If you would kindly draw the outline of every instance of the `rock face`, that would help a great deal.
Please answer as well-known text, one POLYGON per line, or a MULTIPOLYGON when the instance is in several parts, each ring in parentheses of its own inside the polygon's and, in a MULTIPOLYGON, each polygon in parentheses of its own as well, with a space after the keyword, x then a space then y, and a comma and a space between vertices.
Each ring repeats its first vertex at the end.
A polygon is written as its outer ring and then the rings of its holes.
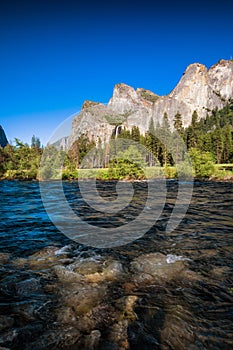
POLYGON ((68 138, 70 137, 66 136, 68 137, 63 137, 61 138, 57 141, 52 144, 52 145, 58 149, 66 150, 68 147, 68 138))
POLYGON ((0 126, 0 147, 4 147, 8 144, 8 140, 7 139, 4 131, 1 125, 0 126))
POLYGON ((208 70, 204 65, 197 63, 189 65, 183 75, 179 82, 172 92, 168 95, 164 96, 155 103, 153 107, 153 114, 154 120, 158 119, 161 123, 161 120, 165 111, 168 113, 170 123, 172 124, 174 115, 178 112, 180 112, 182 116, 184 126, 186 127, 190 124, 193 111, 196 110, 198 114, 199 118, 205 117, 208 112, 212 111, 215 107, 222 108, 233 96, 233 62, 231 61, 221 60, 208 70))
POLYGON ((183 120, 183 124, 186 128, 191 122, 192 114, 196 109, 199 118, 206 117, 206 114, 216 108, 221 108, 233 98, 233 61, 221 60, 208 70, 203 64, 195 63, 188 66, 176 87, 167 96, 159 96, 148 90, 138 88, 137 90, 123 83, 115 85, 112 97, 107 105, 102 104, 89 101, 85 101, 80 114, 75 117, 73 121, 72 132, 67 144, 71 145, 81 133, 87 133, 90 139, 97 141, 101 139, 102 142, 107 142, 112 135, 118 133, 118 127, 124 127, 130 130, 134 125, 139 127, 141 133, 145 133, 148 129, 151 118, 153 118, 155 126, 162 121, 164 113, 167 112, 171 127, 173 127, 173 118, 178 111, 181 115, 183 120))

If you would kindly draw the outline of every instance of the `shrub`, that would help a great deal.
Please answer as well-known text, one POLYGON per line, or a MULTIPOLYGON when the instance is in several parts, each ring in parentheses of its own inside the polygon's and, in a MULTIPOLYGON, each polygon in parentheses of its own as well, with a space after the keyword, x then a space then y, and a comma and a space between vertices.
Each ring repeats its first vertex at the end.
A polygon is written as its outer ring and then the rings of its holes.
POLYGON ((195 148, 190 148, 189 152, 192 162, 195 172, 195 177, 200 178, 209 178, 214 172, 214 159, 213 155, 209 152, 202 152, 199 150, 195 148))

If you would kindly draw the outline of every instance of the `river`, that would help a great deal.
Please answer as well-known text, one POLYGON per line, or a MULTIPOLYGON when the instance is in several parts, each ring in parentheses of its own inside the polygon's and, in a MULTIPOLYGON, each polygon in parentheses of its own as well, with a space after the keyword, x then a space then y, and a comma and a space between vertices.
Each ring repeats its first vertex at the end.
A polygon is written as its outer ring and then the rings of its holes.
MULTIPOLYGON (((21 350, 64 349, 68 350, 77 349, 133 349, 191 350, 206 349, 233 349, 233 341, 233 184, 221 182, 195 182, 191 203, 185 216, 176 229, 168 234, 165 229, 175 203, 177 192, 177 182, 169 180, 166 185, 167 189, 166 203, 161 215, 155 224, 146 234, 132 242, 122 246, 104 249, 89 247, 70 240, 54 226, 44 208, 41 198, 38 182, 8 181, 0 181, 1 222, 0 235, 1 239, 0 268, 0 348, 21 350)), ((112 227, 123 225, 128 220, 133 220, 143 208, 147 191, 145 182, 134 183, 136 205, 133 201, 125 211, 116 217, 110 215, 100 216, 82 201, 78 188, 78 182, 63 183, 67 199, 74 211, 78 211, 85 221, 93 226, 112 227)), ((114 183, 100 182, 98 186, 102 195, 115 198, 114 183)), ((51 188, 56 187, 56 183, 51 183, 51 188)))

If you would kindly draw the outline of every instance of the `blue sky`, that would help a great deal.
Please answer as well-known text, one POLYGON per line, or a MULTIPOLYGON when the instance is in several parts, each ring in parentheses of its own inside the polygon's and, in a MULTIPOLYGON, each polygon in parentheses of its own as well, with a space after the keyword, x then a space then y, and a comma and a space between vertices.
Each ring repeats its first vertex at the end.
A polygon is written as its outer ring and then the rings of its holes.
POLYGON ((33 134, 40 137, 45 144, 54 129, 65 119, 80 109, 85 98, 106 103, 112 95, 113 88, 116 83, 123 82, 136 88, 141 87, 151 90, 160 95, 169 93, 178 82, 188 64, 199 61, 209 67, 222 58, 229 59, 233 56, 232 6, 229 1, 222 1, 217 3, 196 1, 191 4, 182 2, 168 2, 162 3, 147 0, 141 1, 84 1, 25 1, 1 0, 0 6, 0 123, 5 130, 9 141, 17 137, 29 143, 33 134))

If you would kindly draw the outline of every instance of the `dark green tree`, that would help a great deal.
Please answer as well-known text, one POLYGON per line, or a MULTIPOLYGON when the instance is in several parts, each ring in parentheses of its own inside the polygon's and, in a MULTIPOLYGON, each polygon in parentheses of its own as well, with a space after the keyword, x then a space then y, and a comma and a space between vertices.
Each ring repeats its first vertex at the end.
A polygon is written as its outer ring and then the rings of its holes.
POLYGON ((173 125, 175 130, 181 135, 182 135, 184 129, 183 128, 182 116, 181 115, 178 111, 174 117, 174 121, 173 125))
POLYGON ((140 142, 140 131, 138 126, 133 126, 131 132, 131 139, 135 141, 136 142, 140 142))

